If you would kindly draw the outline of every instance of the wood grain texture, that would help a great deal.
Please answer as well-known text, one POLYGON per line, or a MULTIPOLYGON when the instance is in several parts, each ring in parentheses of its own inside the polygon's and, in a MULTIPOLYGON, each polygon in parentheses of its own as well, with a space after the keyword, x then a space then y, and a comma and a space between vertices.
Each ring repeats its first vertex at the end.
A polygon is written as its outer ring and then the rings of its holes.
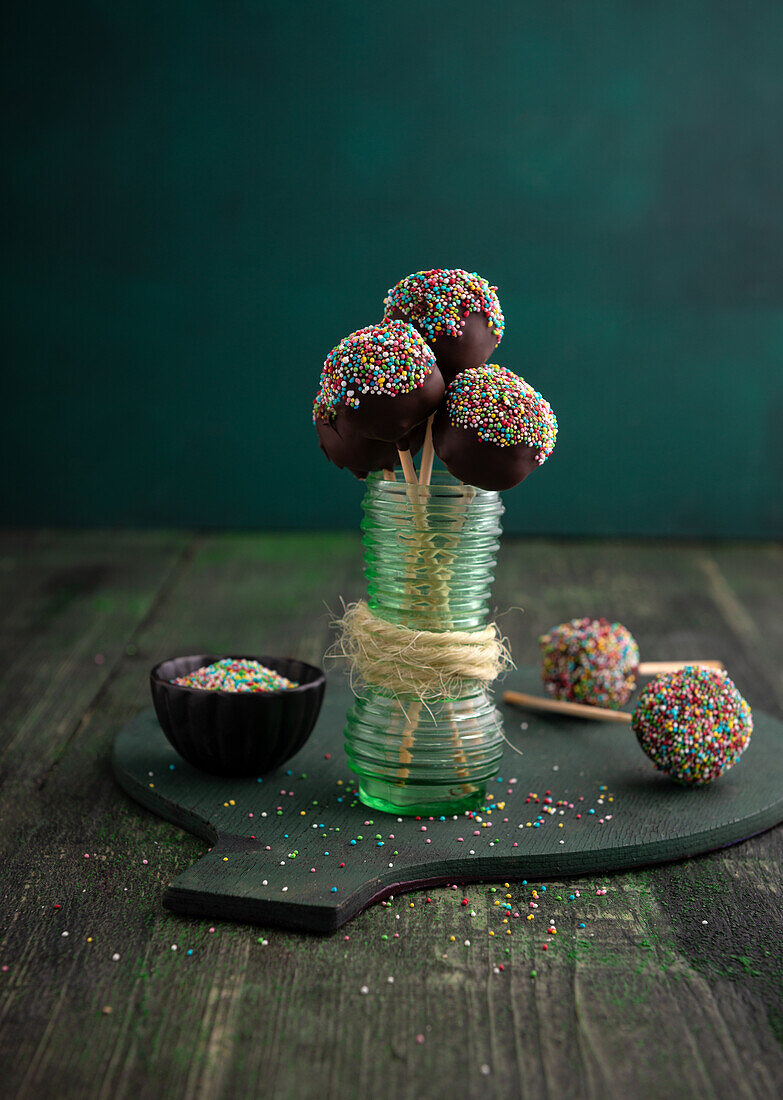
MULTIPOLYGON (((3 736, 13 768, 0 795, 3 858, 0 869, 0 1009, 0 1078, 8 1097, 157 1097, 325 1096, 486 1097, 777 1097, 783 1089, 783 948, 780 935, 781 827, 714 855, 628 873, 540 883, 534 921, 513 920, 510 937, 496 900, 529 909, 533 884, 491 884, 418 892, 372 908, 329 937, 178 917, 159 906, 165 886, 203 854, 203 842, 140 810, 116 789, 107 761, 115 733, 147 703, 146 673, 155 660, 183 650, 291 651, 319 664, 329 635, 327 608, 362 591, 357 537, 103 535, 2 536, 0 562, 11 556, 31 583, 8 583, 8 621, 27 628, 5 633, 3 707, 18 716, 3 736), (44 728, 34 714, 45 651, 37 622, 54 650, 90 654, 95 618, 83 593, 80 625, 72 602, 42 618, 42 586, 61 569, 78 567, 82 536, 147 580, 135 613, 113 620, 115 660, 62 678, 48 697, 44 728), (558 936, 544 931, 554 917, 558 936)), ((751 702, 779 716, 779 669, 783 663, 783 558, 778 547, 719 547, 505 540, 495 589, 498 607, 525 606, 500 618, 519 664, 535 662, 537 633, 576 614, 604 614, 628 624, 647 659, 686 657, 703 651, 721 659, 751 702), (726 588, 719 598, 703 560, 717 566, 726 588)))
POLYGON ((129 647, 133 655, 135 629, 148 616, 185 551, 188 539, 180 534, 130 533, 119 537, 93 532, 8 538, 4 550, 0 586, 0 651, 5 689, 0 721, 0 768, 6 781, 41 779, 44 769, 57 759, 129 647))

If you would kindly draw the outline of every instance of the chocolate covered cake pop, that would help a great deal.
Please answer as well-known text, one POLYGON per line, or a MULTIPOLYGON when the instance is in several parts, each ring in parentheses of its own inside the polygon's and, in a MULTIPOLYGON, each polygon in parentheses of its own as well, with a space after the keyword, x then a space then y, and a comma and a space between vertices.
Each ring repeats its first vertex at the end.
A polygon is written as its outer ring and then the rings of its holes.
POLYGON ((314 404, 314 419, 332 423, 339 414, 341 422, 339 433, 343 438, 356 435, 365 439, 392 443, 403 449, 406 436, 432 414, 443 397, 445 386, 433 354, 414 327, 402 321, 392 321, 362 329, 345 338, 327 357, 321 376, 319 391, 314 404))
MULTIPOLYGON (((317 414, 314 420, 320 447, 326 457, 340 469, 346 468, 358 478, 364 480, 370 471, 393 470, 401 462, 396 444, 378 440, 368 439, 355 431, 346 421, 345 409, 339 409, 332 419, 322 419, 317 414)), ((413 456, 421 449, 427 424, 421 423, 399 441, 400 449, 410 451, 413 456)))
POLYGON ((661 676, 646 686, 640 696, 632 717, 632 727, 643 750, 657 768, 682 784, 702 786, 720 776, 737 762, 749 742, 753 728, 751 708, 726 673, 701 666, 690 666, 682 670, 661 676))
POLYGON ((524 380, 505 368, 484 365, 463 371, 447 389, 444 403, 438 411, 433 424, 433 439, 436 453, 452 475, 469 484, 488 490, 506 490, 519 483, 548 458, 554 448, 557 431, 557 419, 548 402, 524 380))
POLYGON ((434 269, 409 275, 388 291, 384 304, 385 318, 409 321, 424 337, 435 353, 438 365, 447 385, 463 370, 479 366, 489 359, 503 335, 505 322, 497 295, 497 289, 476 273, 457 269, 434 269))
POLYGON ((558 625, 539 638, 542 657, 542 680, 545 692, 549 698, 609 708, 619 708, 627 702, 635 687, 635 679, 639 665, 639 647, 628 630, 620 623, 611 623, 604 618, 592 619, 585 617, 558 625))

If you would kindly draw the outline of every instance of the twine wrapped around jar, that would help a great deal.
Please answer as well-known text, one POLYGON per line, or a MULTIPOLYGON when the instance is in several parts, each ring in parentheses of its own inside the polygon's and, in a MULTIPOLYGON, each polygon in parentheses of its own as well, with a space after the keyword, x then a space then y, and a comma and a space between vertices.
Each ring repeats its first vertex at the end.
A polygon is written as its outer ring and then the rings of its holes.
POLYGON ((339 631, 335 651, 350 661, 352 684, 359 683, 381 688, 392 696, 412 696, 423 702, 440 698, 461 698, 476 688, 489 686, 500 674, 513 666, 508 647, 495 622, 475 631, 432 631, 410 628, 378 618, 363 599, 346 607, 343 616, 334 622, 339 631))

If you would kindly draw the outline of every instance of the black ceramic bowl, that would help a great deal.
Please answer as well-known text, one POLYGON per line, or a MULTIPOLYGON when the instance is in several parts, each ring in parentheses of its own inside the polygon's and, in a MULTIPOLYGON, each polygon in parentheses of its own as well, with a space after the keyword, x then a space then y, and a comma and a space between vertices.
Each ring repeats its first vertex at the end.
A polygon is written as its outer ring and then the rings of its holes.
POLYGON ((211 655, 195 655, 173 658, 159 663, 150 673, 151 693, 157 717, 168 740, 184 759, 199 769, 212 774, 231 777, 256 776, 273 770, 297 753, 310 736, 319 713, 325 689, 325 675, 321 669, 294 659, 265 656, 249 657, 298 683, 299 687, 272 692, 226 692, 174 685, 170 681, 224 658, 211 655))

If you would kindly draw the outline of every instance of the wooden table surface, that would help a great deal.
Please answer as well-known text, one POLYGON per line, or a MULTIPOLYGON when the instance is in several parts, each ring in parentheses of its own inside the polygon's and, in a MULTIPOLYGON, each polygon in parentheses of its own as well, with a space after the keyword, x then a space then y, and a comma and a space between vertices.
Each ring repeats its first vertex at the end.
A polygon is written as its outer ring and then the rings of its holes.
MULTIPOLYGON (((360 547, 355 535, 32 532, 0 535, 1 769, 0 1095, 12 1097, 396 1097, 778 1097, 783 1091, 783 945, 781 907, 783 827, 707 857, 620 875, 504 887, 500 883, 414 893, 373 908, 330 937, 175 917, 160 906, 164 886, 203 852, 204 843, 141 810, 116 787, 109 770, 109 748, 119 728, 148 702, 147 670, 159 658, 188 651, 291 652, 320 664, 329 635, 327 606, 362 594, 360 547), (540 889, 535 921, 516 920, 508 937, 495 902, 506 895, 526 911, 534 885, 540 889), (549 917, 556 917, 558 936, 543 935, 549 917)), ((776 545, 507 541, 502 547, 496 590, 497 608, 515 608, 500 620, 520 664, 536 662, 536 635, 574 614, 607 615, 630 626, 646 659, 721 657, 749 702, 779 716, 783 710, 783 551, 776 545)))

